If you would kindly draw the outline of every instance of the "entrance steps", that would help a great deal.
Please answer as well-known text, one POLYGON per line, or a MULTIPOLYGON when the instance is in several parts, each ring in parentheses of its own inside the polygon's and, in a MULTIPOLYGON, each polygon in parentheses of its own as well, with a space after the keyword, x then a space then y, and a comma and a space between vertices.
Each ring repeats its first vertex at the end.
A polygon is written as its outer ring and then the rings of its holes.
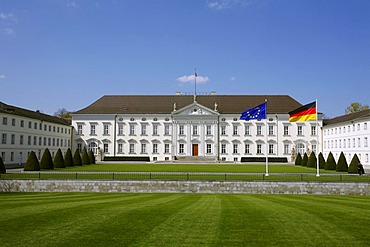
POLYGON ((175 161, 177 163, 214 163, 218 162, 217 157, 215 156, 176 156, 175 161))

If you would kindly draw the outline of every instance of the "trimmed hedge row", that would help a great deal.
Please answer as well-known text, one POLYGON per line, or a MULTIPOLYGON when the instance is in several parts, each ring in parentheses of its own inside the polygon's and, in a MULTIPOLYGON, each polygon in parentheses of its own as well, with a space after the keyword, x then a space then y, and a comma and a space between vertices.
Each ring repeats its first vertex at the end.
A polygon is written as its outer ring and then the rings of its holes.
MULTIPOLYGON (((266 157, 242 157, 241 160, 241 162, 266 162, 266 157)), ((268 162, 279 163, 288 163, 288 159, 285 157, 268 157, 268 162)))
POLYGON ((105 156, 104 159, 104 161, 135 161, 150 162, 150 157, 148 156, 127 156, 117 157, 109 156, 105 156))

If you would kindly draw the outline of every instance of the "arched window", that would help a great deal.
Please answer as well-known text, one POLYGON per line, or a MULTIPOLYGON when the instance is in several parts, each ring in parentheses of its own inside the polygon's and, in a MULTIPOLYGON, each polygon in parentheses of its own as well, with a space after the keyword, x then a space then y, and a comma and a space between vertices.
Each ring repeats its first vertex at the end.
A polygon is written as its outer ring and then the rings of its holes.
POLYGON ((88 146, 89 152, 90 150, 95 154, 97 154, 97 147, 98 147, 96 143, 94 142, 90 142, 88 146))
POLYGON ((298 143, 296 146, 296 152, 302 154, 300 155, 304 155, 305 151, 306 153, 305 145, 302 143, 298 143))

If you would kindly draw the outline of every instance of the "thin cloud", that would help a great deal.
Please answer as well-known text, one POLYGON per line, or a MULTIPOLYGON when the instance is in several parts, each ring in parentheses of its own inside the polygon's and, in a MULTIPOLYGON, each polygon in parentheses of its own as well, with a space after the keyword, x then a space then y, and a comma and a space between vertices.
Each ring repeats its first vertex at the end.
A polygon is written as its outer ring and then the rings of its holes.
POLYGON ((207 7, 210 9, 220 10, 224 9, 228 9, 238 7, 244 7, 250 4, 251 2, 251 0, 215 0, 213 1, 208 1, 207 3, 207 7))
POLYGON ((4 34, 9 36, 14 34, 16 32, 11 28, 4 28, 3 31, 4 34))
POLYGON ((0 75, 0 80, 7 78, 5 76, 5 75, 0 75))
MULTIPOLYGON (((175 80, 182 83, 194 83, 195 81, 195 76, 193 75, 185 75, 180 77, 179 77, 175 80)), ((196 78, 196 82, 200 84, 203 84, 208 82, 209 80, 209 78, 205 76, 197 76, 196 78)))
POLYGON ((78 8, 78 6, 75 1, 70 1, 67 3, 67 7, 70 8, 78 8))
POLYGON ((236 76, 235 78, 234 76, 230 78, 229 81, 235 81, 236 80, 236 76))
POLYGON ((0 12, 0 21, 7 21, 5 20, 11 21, 15 21, 14 15, 11 13, 6 13, 0 12))

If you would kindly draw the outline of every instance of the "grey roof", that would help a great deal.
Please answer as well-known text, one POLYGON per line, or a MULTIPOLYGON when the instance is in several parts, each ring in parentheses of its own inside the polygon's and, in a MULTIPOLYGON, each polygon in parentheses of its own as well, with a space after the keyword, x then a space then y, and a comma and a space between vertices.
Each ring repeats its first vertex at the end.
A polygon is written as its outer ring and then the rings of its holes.
MULTIPOLYGON (((176 103, 176 109, 180 109, 193 103, 194 99, 193 95, 107 95, 102 97, 90 105, 74 113, 75 114, 170 114, 173 110, 174 103, 176 103)), ((262 103, 267 99, 267 113, 287 113, 303 105, 301 104, 291 97, 287 95, 197 95, 196 100, 198 103, 213 110, 216 102, 218 106, 217 109, 220 113, 227 114, 239 114, 244 111, 254 107, 262 103)))
POLYGON ((14 106, 6 104, 2 102, 0 102, 0 113, 4 113, 12 115, 20 116, 29 118, 37 120, 44 121, 52 123, 70 126, 71 124, 71 120, 59 118, 59 117, 52 116, 42 113, 38 111, 33 111, 14 106))
POLYGON ((362 118, 370 116, 370 109, 366 109, 368 110, 365 110, 349 114, 347 114, 330 119, 325 120, 325 124, 328 125, 336 124, 340 123, 347 122, 362 118))

